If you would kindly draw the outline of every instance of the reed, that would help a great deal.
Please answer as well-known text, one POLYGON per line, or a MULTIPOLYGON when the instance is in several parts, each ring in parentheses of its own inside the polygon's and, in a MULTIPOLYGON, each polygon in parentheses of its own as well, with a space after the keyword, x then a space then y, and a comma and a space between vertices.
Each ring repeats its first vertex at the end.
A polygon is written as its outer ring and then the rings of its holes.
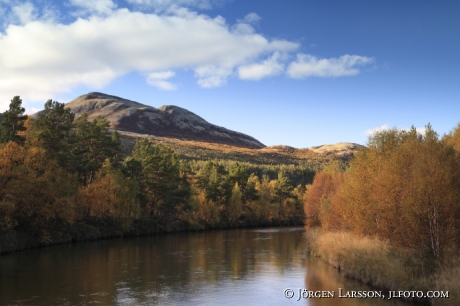
POLYGON ((430 273, 425 267, 415 260, 410 252, 392 247, 387 241, 383 241, 376 238, 362 237, 346 232, 326 232, 319 229, 307 230, 307 238, 310 254, 320 258, 341 271, 346 276, 358 280, 375 287, 387 290, 406 291, 414 290, 426 292, 430 290, 449 291, 449 298, 430 299, 429 304, 439 306, 447 306, 460 305, 460 259, 450 260, 448 264, 438 265, 434 273, 430 273))

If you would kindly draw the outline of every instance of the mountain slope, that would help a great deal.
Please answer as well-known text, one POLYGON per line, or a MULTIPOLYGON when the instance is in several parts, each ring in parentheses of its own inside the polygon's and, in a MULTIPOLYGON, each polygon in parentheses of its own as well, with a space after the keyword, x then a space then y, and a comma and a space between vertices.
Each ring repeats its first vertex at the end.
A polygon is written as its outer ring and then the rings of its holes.
POLYGON ((265 146, 253 137, 218 126, 211 124, 202 118, 187 110, 176 106, 167 105, 156 108, 133 101, 114 96, 96 92, 92 92, 76 98, 65 105, 78 116, 84 113, 88 113, 90 121, 98 116, 102 116, 111 122, 111 128, 116 128, 120 131, 151 135, 159 137, 178 138, 184 140, 190 140, 226 144, 246 148, 263 148, 265 146))

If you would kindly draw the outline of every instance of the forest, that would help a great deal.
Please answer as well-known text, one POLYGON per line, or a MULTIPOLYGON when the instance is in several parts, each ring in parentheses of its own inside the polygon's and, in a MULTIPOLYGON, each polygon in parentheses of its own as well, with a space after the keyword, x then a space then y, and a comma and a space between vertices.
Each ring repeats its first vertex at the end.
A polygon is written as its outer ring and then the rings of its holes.
POLYGON ((101 116, 90 122, 86 114, 76 118, 64 104, 50 100, 45 103, 44 110, 33 119, 25 115, 20 96, 15 96, 4 114, 0 129, 0 253, 47 244, 129 235, 143 235, 161 232, 247 226, 282 225, 303 224, 305 217, 302 203, 306 183, 311 182, 314 172, 307 168, 300 172, 297 167, 281 166, 264 169, 249 163, 224 160, 182 160, 172 149, 160 144, 153 145, 146 139, 141 139, 136 142, 130 154, 123 154, 120 148, 120 138, 118 132, 109 130, 109 122, 101 116), (294 179, 307 178, 307 182, 302 181, 294 186, 288 175, 294 175, 294 179), (292 172, 275 171, 286 168, 292 172))

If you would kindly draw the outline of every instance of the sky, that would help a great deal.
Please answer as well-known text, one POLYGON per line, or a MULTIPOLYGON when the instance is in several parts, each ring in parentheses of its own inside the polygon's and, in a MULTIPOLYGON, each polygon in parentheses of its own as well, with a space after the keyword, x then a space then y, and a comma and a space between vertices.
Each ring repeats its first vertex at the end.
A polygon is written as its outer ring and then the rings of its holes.
POLYGON ((414 125, 421 133, 428 123, 441 135, 450 132, 460 121, 460 1, 372 0, 271 0, 43 0, 0 0, 0 112, 6 111, 13 96, 20 96, 28 114, 41 110, 48 99, 66 103, 83 94, 96 91, 125 98, 158 108, 163 105, 174 105, 187 109, 211 123, 252 136, 266 145, 287 145, 300 148, 343 142, 365 144, 373 131, 388 128, 407 129, 414 125))

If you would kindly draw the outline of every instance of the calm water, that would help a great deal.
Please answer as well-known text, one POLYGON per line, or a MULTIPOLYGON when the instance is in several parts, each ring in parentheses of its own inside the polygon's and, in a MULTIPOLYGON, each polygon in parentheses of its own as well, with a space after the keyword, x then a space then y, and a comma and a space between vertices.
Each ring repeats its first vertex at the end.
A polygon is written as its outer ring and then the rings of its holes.
POLYGON ((402 305, 395 302, 379 299, 317 298, 301 299, 297 302, 299 289, 335 291, 337 297, 339 288, 343 288, 343 292, 350 290, 371 290, 355 282, 345 280, 336 270, 306 256, 303 228, 284 228, 231 230, 196 233, 179 233, 164 236, 100 241, 74 244, 27 251, 0 256, 0 305, 325 305, 361 305, 402 305), (294 289, 293 299, 284 298, 283 291, 288 288, 294 289))

